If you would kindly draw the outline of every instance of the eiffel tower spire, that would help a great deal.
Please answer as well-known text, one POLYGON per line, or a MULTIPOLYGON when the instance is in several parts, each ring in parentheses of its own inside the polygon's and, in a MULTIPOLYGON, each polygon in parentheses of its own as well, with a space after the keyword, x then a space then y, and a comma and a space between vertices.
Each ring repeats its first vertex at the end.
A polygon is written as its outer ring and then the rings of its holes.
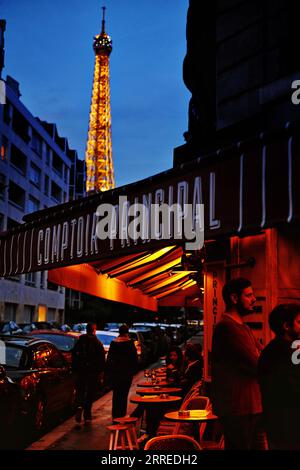
POLYGON ((101 33, 94 37, 93 47, 95 54, 95 60, 93 85, 90 112, 88 137, 85 157, 87 170, 86 191, 103 191, 111 189, 115 187, 112 153, 111 122, 110 88, 109 73, 109 59, 112 48, 112 41, 105 31, 105 12, 106 8, 102 6, 103 12, 101 33))

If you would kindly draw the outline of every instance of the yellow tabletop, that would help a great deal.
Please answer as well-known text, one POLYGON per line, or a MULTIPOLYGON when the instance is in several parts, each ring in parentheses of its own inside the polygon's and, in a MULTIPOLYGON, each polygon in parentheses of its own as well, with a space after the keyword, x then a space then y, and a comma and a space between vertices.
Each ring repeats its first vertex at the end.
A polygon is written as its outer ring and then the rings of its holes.
POLYGON ((153 404, 160 404, 158 405, 173 403, 177 402, 182 400, 182 397, 171 395, 170 394, 167 398, 163 398, 163 394, 161 397, 161 395, 153 394, 154 395, 142 396, 135 395, 130 398, 131 403, 141 403, 150 405, 153 404))
POLYGON ((218 416, 215 415, 211 412, 204 413, 205 410, 189 410, 190 413, 189 416, 181 416, 178 411, 169 412, 164 415, 167 419, 174 421, 180 421, 191 422, 195 421, 202 422, 213 420, 217 420, 218 416))

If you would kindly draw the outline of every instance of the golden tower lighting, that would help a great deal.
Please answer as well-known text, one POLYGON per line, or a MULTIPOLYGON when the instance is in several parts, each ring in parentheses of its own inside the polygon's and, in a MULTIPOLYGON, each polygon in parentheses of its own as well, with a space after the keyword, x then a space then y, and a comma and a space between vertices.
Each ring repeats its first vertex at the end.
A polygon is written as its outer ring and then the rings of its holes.
POLYGON ((89 123, 89 127, 85 159, 87 169, 86 188, 87 192, 92 191, 105 191, 115 187, 112 153, 111 124, 110 90, 109 75, 109 57, 112 50, 112 41, 105 31, 105 7, 103 7, 102 32, 94 37, 93 48, 95 52, 95 62, 93 84, 89 123))

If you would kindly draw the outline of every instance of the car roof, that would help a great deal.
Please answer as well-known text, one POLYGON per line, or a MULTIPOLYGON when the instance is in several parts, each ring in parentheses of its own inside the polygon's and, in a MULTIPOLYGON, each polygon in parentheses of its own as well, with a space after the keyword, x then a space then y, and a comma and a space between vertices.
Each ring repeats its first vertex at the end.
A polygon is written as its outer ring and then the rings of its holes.
POLYGON ((61 330, 53 330, 55 329, 48 330, 44 329, 38 330, 39 329, 35 330, 34 330, 28 333, 29 336, 42 335, 56 335, 79 338, 82 335, 78 332, 69 331, 71 332, 65 332, 61 330))
POLYGON ((96 330, 96 335, 99 334, 101 334, 111 336, 118 336, 118 332, 113 330, 108 330, 110 331, 104 330, 96 330))
POLYGON ((53 344, 49 341, 43 339, 31 337, 30 336, 6 335, 0 335, 0 339, 6 343, 12 344, 13 346, 17 346, 23 348, 24 348, 38 344, 40 344, 47 343, 52 345, 53 344))

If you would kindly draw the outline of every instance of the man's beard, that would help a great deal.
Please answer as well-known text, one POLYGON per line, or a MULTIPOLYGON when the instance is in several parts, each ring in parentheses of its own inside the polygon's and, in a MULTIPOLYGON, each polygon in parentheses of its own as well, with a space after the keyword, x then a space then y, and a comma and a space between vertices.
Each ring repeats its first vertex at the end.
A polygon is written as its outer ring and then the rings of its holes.
POLYGON ((289 333, 290 337, 292 341, 300 339, 300 333, 296 333, 292 328, 289 333))
POLYGON ((236 304, 236 306, 237 310, 240 316, 243 317, 248 315, 252 313, 253 313, 253 308, 249 309, 246 309, 240 301, 236 304))

